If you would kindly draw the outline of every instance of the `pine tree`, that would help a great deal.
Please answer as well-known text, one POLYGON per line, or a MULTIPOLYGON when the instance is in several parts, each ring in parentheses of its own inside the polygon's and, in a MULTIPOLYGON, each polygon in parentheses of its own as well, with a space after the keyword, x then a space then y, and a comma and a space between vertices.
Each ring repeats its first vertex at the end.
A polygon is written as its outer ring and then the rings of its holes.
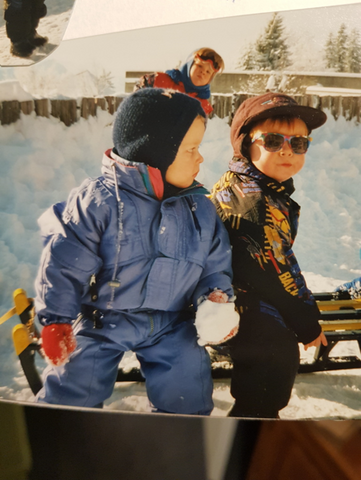
POLYGON ((325 46, 325 54, 324 58, 326 63, 326 68, 335 68, 336 63, 335 56, 335 40, 332 31, 329 35, 327 42, 325 46))
POLYGON ((236 68, 240 68, 244 70, 252 70, 256 69, 254 47, 252 44, 249 44, 247 49, 243 55, 241 59, 236 68))
POLYGON ((335 68, 337 72, 346 72, 346 65, 347 47, 348 37, 346 31, 346 24, 341 24, 337 36, 335 40, 335 68))
POLYGON ((348 36, 345 23, 341 25, 335 37, 331 32, 325 45, 325 52, 324 59, 326 64, 326 68, 330 68, 337 72, 361 73, 361 47, 360 34, 357 29, 353 29, 348 36))
POLYGON ((289 54, 288 48, 284 34, 283 18, 276 12, 266 27, 264 33, 256 40, 255 44, 247 49, 242 58, 239 65, 243 68, 270 71, 275 70, 275 71, 284 69, 290 65, 289 54))
POLYGON ((357 29, 353 29, 349 36, 347 49, 346 62, 346 71, 354 73, 361 73, 361 51, 360 34, 357 29))
POLYGON ((256 63, 258 59, 261 70, 281 70, 290 65, 288 48, 284 36, 283 18, 276 12, 266 28, 264 34, 260 37, 256 43, 256 63))

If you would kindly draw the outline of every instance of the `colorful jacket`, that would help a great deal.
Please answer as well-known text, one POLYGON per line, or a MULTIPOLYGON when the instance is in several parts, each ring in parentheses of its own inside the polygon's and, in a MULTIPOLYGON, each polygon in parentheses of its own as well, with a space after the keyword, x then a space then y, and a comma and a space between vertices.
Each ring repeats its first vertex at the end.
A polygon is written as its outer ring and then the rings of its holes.
POLYGON ((197 305, 197 299, 218 287, 231 297, 233 293, 231 282, 231 251, 227 233, 211 201, 205 196, 206 190, 196 182, 177 196, 161 200, 157 198, 156 184, 160 177, 158 170, 139 163, 129 162, 122 159, 109 150, 103 157, 102 177, 94 179, 88 179, 70 193, 68 201, 54 205, 40 217, 39 223, 44 241, 44 248, 35 287, 36 291, 35 309, 42 324, 69 322, 76 318, 80 311, 86 306, 102 311, 109 310, 150 310, 181 311, 197 305), (96 283, 97 298, 93 300, 90 285, 96 283))
POLYGON ((201 98, 198 96, 197 92, 192 92, 186 91, 185 87, 182 81, 175 82, 167 73, 157 72, 159 73, 146 74, 139 79, 135 86, 135 90, 142 88, 157 88, 172 89, 184 93, 197 99, 200 101, 204 111, 208 116, 213 110, 211 105, 207 99, 201 98))
POLYGON ((295 332, 300 342, 308 344, 320 335, 321 329, 318 323, 320 316, 318 308, 308 288, 292 249, 297 232, 300 206, 289 197, 294 191, 292 179, 281 184, 262 173, 246 160, 233 159, 229 165, 229 169, 214 187, 211 194, 211 198, 229 233, 232 247, 234 288, 239 291, 238 302, 245 305, 258 304, 260 308, 277 317, 295 332))

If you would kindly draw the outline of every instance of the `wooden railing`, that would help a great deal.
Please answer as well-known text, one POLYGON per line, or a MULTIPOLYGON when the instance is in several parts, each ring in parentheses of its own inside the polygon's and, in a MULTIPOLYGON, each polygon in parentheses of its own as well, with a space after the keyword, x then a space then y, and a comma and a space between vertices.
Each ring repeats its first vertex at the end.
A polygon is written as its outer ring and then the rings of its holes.
MULTIPOLYGON (((34 112, 38 116, 59 118, 65 125, 69 126, 75 123, 81 118, 87 119, 90 116, 96 116, 98 109, 108 111, 112 116, 126 95, 121 96, 109 96, 94 98, 82 98, 79 102, 75 99, 37 99, 20 102, 15 100, 11 101, 4 101, 0 103, 0 121, 1 125, 7 125, 15 122, 20 118, 21 114, 28 115, 34 112)), ((357 123, 360 123, 361 112, 361 96, 350 96, 327 96, 309 95, 305 94, 303 95, 291 95, 299 104, 311 106, 323 110, 328 110, 335 119, 342 116, 349 120, 353 120, 357 123)), ((252 96, 251 94, 213 94, 211 100, 214 110, 212 116, 216 115, 220 118, 224 118, 228 117, 230 122, 235 111, 244 100, 252 96)))
POLYGON ((4 101, 0 103, 0 117, 1 125, 7 125, 16 122, 20 117, 21 113, 27 115, 35 112, 36 116, 59 118, 67 127, 82 118, 86 119, 90 116, 96 116, 97 109, 106 110, 111 114, 115 112, 124 97, 107 96, 99 98, 82 98, 80 102, 74 99, 37 99, 20 102, 15 100, 11 101, 4 101))

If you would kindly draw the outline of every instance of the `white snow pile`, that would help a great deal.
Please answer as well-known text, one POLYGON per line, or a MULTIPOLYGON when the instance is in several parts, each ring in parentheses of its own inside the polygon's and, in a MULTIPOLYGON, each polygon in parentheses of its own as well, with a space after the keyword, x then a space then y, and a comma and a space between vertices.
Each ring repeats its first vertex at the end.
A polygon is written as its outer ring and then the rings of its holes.
POLYGON ((19 81, 15 80, 5 80, 0 82, 0 102, 16 100, 20 102, 26 101, 33 100, 33 96, 24 90, 19 81))
MULTIPOLYGON (((99 176, 102 153, 112 145, 111 138, 113 117, 105 111, 99 111, 98 117, 80 121, 68 128, 57 119, 22 115, 19 121, 14 124, 0 127, 0 297, 1 315, 12 307, 12 291, 17 288, 24 288, 30 297, 34 295, 33 283, 39 263, 41 248, 37 219, 52 203, 66 199, 71 189, 79 184, 87 176, 99 176)), ((326 125, 312 133, 314 140, 307 156, 305 168, 295 177, 296 191, 293 197, 302 205, 299 234, 295 244, 295 253, 305 274, 309 287, 315 291, 330 291, 343 281, 350 280, 361 273, 360 257, 361 235, 361 191, 359 182, 361 166, 361 143, 360 126, 341 117, 336 122, 330 114, 326 125)), ((281 418, 348 418, 360 416, 361 380, 360 369, 298 375, 289 406, 282 411, 281 418)), ((14 317, 0 326, 0 398, 21 401, 32 401, 33 397, 25 379, 12 345, 11 330, 19 321, 14 317)), ((205 159, 198 179, 210 188, 226 169, 232 154, 227 121, 215 117, 209 121, 201 150, 205 159)), ((118 383, 105 408, 148 412, 150 408, 143 383, 118 383)), ((233 401, 229 391, 229 381, 216 380, 214 392, 215 409, 213 415, 225 416, 233 401)), ((360 354, 356 342, 339 342, 337 354, 360 354)), ((121 363, 129 370, 137 363, 135 357, 128 353, 121 363)), ((303 360, 312 362, 313 348, 304 353, 301 347, 303 360)), ((38 362, 41 370, 44 365, 38 362)))

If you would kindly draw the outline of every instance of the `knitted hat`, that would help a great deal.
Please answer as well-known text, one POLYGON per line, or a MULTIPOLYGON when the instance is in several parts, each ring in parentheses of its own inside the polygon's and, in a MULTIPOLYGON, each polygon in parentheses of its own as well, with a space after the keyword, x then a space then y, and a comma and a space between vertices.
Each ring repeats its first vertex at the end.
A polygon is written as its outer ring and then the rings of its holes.
POLYGON ((231 125, 231 141, 234 151, 235 157, 246 156, 244 149, 242 151, 243 141, 255 123, 270 118, 277 116, 283 116, 301 119, 306 125, 309 131, 319 127, 325 123, 327 119, 326 114, 322 111, 312 107, 299 105, 294 99, 284 94, 280 93, 269 92, 265 94, 247 99, 240 106, 236 112, 231 125))
POLYGON ((119 156, 129 161, 138 162, 157 168, 161 171, 163 179, 168 168, 173 162, 183 139, 196 117, 200 115, 206 117, 200 101, 180 92, 155 88, 145 88, 135 92, 125 99, 118 108, 113 128, 113 138, 114 146, 119 156))

